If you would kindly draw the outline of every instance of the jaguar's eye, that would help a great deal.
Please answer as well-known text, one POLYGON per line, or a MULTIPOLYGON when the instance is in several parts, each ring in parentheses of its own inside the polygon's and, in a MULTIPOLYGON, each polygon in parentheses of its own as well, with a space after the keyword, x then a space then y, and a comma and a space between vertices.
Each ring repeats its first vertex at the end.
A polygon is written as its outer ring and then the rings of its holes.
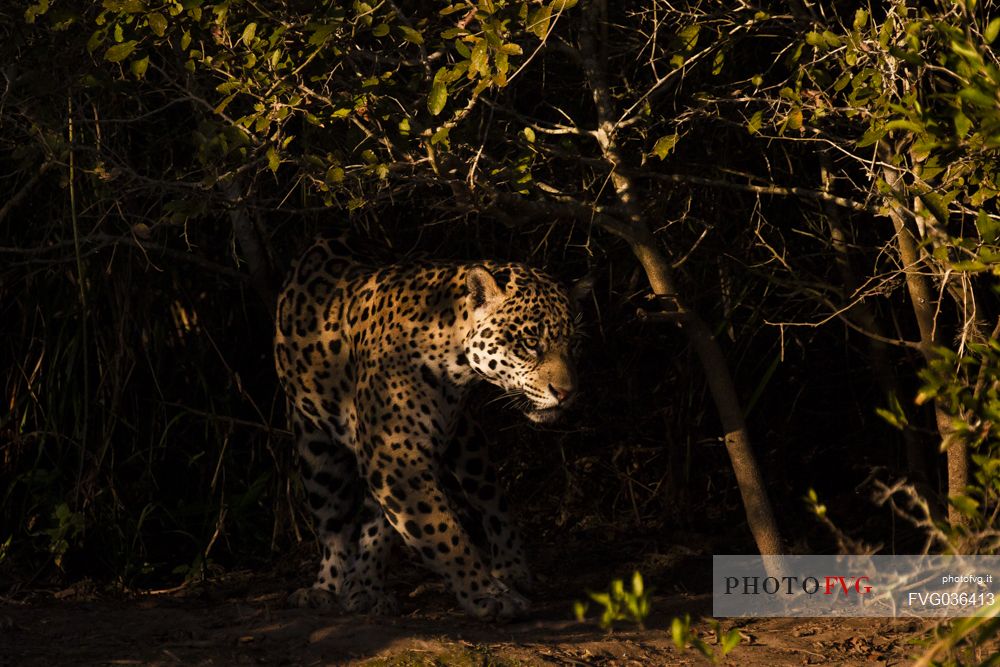
POLYGON ((536 355, 541 352, 541 344, 539 339, 534 337, 529 337, 522 339, 521 343, 524 348, 530 352, 536 355))

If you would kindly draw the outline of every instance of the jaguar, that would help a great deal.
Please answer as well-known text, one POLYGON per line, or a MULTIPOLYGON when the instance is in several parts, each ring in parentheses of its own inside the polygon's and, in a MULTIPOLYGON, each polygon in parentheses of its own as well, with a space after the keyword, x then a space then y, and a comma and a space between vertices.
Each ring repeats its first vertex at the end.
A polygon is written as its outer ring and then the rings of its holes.
POLYGON ((569 291, 541 270, 520 263, 484 261, 470 263, 416 260, 382 263, 366 258, 348 236, 316 240, 295 263, 281 291, 277 305, 274 355, 278 377, 291 406, 291 420, 305 493, 323 551, 319 571, 311 587, 297 590, 289 597, 293 606, 339 607, 350 613, 398 614, 398 604, 385 585, 393 545, 400 539, 428 568, 442 577, 465 612, 484 620, 509 619, 526 613, 531 580, 522 540, 512 521, 484 435, 468 413, 469 390, 482 381, 496 386, 531 422, 544 423, 556 419, 574 400, 578 387, 574 361, 578 324, 576 298, 589 288, 585 280, 569 291), (480 520, 477 540, 468 526, 466 507, 480 520))

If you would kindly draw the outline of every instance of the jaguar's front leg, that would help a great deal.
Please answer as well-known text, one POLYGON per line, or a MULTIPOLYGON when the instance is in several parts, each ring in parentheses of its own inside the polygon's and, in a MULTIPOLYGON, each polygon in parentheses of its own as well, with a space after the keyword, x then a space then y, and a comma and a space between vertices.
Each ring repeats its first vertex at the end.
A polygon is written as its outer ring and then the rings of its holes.
POLYGON ((461 525, 452 505, 441 487, 439 474, 429 441, 421 428, 395 423, 362 444, 362 470, 373 496, 381 506, 389 522, 408 546, 418 553, 427 567, 445 577, 457 597, 459 603, 469 614, 482 619, 509 619, 524 613, 529 605, 527 600, 491 574, 490 568, 461 525))
POLYGON ((322 559, 318 574, 312 586, 295 591, 288 600, 292 605, 304 607, 334 607, 342 594, 348 571, 353 568, 357 552, 356 517, 363 484, 359 477, 355 455, 343 438, 332 437, 335 428, 325 428, 296 410, 291 416, 299 450, 301 474, 311 512, 316 520, 316 530, 322 546, 322 559))
POLYGON ((393 545, 398 539, 398 535, 390 525, 379 503, 370 495, 365 499, 364 508, 365 518, 361 526, 358 554, 352 570, 347 573, 346 580, 340 596, 345 609, 352 613, 367 613, 378 616, 395 615, 400 611, 397 599, 385 588, 386 570, 393 545))
POLYGON ((532 580, 520 534, 509 513, 508 504, 498 480, 495 466, 489 454, 485 435, 471 417, 463 414, 452 443, 445 454, 445 462, 459 483, 468 502, 479 514, 490 548, 492 574, 500 580, 525 592, 531 592, 532 580))

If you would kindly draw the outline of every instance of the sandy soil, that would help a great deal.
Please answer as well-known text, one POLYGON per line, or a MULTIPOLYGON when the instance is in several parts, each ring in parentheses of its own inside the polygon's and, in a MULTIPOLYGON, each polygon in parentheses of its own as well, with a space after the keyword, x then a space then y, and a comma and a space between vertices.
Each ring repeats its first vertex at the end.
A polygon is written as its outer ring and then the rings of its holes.
MULTIPOLYGON (((593 625, 572 620, 571 601, 540 590, 532 617, 515 623, 494 625, 469 620, 456 611, 449 595, 434 586, 420 586, 408 597, 413 581, 396 586, 403 596, 403 615, 390 619, 345 616, 336 613, 286 608, 284 600, 292 583, 279 576, 242 574, 168 593, 127 596, 96 595, 84 585, 56 593, 0 602, 0 666, 9 667, 28 665, 339 665, 343 664, 500 666, 515 665, 702 665, 710 663, 693 649, 678 650, 669 638, 671 618, 690 612, 695 630, 711 643, 709 596, 678 593, 654 597, 654 612, 644 630, 626 627, 609 634, 593 625)), ((915 642, 928 626, 920 622, 873 619, 816 620, 757 619, 723 622, 723 628, 739 627, 744 639, 723 664, 747 666, 766 665, 907 665, 921 650, 915 642)))

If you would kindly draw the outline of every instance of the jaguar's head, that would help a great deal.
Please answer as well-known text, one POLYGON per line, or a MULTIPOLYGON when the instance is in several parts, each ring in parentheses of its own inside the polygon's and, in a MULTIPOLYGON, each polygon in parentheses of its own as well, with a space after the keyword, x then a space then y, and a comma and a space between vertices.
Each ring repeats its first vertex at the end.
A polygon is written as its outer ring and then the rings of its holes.
POLYGON ((479 375, 506 392, 530 420, 541 423, 555 420, 576 397, 577 379, 574 361, 577 336, 576 327, 575 289, 568 292, 542 272, 515 264, 497 269, 495 275, 482 266, 472 267, 466 275, 472 326, 464 341, 465 352, 471 366, 479 375))

